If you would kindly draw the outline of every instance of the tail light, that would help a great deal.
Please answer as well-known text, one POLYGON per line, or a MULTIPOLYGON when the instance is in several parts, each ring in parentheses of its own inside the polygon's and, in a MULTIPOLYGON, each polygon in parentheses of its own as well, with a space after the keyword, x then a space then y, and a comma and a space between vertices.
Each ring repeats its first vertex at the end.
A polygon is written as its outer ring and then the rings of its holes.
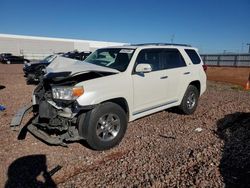
POLYGON ((203 69, 206 73, 206 71, 208 67, 207 65, 203 64, 202 67, 203 65, 203 69))

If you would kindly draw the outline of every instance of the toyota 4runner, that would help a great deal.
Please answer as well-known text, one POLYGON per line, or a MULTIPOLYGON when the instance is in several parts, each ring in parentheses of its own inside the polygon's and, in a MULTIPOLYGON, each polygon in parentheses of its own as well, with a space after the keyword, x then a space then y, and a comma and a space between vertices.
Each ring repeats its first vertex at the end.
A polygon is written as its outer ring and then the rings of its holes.
POLYGON ((172 107, 177 107, 185 114, 192 114, 196 109, 199 97, 203 94, 206 89, 206 75, 203 67, 203 63, 196 49, 188 45, 172 44, 139 44, 137 45, 131 45, 99 49, 94 52, 83 62, 79 61, 69 64, 65 67, 58 67, 54 69, 47 68, 48 72, 34 90, 32 99, 33 103, 32 106, 21 109, 12 121, 11 126, 16 126, 21 123, 21 118, 28 109, 33 109, 34 117, 32 122, 26 128, 36 137, 52 145, 66 145, 67 141, 86 140, 90 147, 97 150, 104 150, 116 146, 122 139, 126 131, 128 122, 132 121, 150 114, 172 107))

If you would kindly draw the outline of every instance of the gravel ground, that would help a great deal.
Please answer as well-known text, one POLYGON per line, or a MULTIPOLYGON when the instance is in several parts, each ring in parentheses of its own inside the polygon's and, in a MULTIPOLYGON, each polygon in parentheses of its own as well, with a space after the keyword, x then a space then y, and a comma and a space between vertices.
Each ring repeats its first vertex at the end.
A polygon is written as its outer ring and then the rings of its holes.
MULTIPOLYGON (((8 108, 0 114, 0 187, 118 187, 245 187, 249 187, 250 163, 250 92, 242 91, 233 86, 210 82, 206 93, 201 97, 198 108, 194 115, 188 116, 178 114, 175 110, 163 111, 140 119, 130 123, 124 139, 119 146, 105 152, 94 151, 88 148, 85 142, 68 144, 68 148, 57 146, 49 146, 38 140, 28 133, 25 140, 17 140, 18 132, 10 131, 9 124, 15 111, 24 104, 28 103, 34 86, 26 86, 20 65, 0 65, 0 85, 5 85, 5 89, 0 90, 0 104, 4 104, 8 108), (51 177, 54 168, 58 166, 63 167, 51 177)), ((23 120, 27 122, 31 116, 23 120)))

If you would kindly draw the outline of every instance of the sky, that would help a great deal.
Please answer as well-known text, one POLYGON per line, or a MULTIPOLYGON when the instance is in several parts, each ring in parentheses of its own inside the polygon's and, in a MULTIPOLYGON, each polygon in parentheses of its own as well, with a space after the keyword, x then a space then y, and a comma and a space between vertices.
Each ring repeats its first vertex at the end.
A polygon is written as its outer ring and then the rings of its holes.
POLYGON ((250 0, 163 0, 66 0, 0 0, 0 33, 5 34, 13 34, 65 38, 119 42, 134 43, 146 43, 150 42, 171 43, 186 43, 199 48, 201 53, 235 52, 239 53, 248 51, 247 43, 250 43, 250 0))

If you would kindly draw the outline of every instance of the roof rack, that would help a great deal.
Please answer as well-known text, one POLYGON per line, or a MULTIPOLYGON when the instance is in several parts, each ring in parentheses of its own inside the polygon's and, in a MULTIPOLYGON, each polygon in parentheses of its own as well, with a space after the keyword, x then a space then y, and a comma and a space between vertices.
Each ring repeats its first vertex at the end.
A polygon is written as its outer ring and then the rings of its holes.
POLYGON ((150 45, 165 46, 183 46, 190 47, 192 46, 187 44, 183 44, 169 43, 144 43, 140 44, 131 44, 131 46, 146 46, 150 45))

